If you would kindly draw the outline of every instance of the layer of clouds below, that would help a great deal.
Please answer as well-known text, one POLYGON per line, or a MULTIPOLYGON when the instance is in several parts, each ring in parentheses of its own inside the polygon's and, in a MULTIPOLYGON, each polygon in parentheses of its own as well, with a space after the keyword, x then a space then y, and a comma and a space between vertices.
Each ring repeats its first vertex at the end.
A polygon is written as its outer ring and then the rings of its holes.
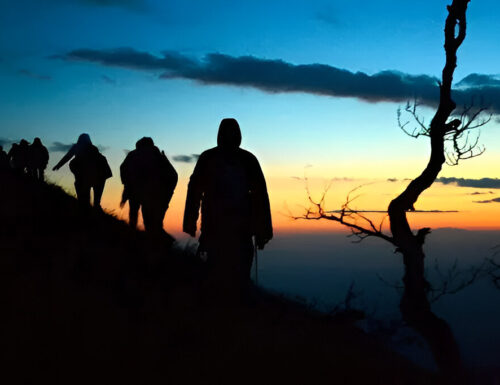
POLYGON ((172 157, 173 161, 177 162, 186 163, 193 163, 197 161, 199 157, 199 155, 197 154, 193 154, 191 155, 175 155, 172 157))
POLYGON ((485 188, 489 188, 500 189, 500 179, 494 178, 469 179, 459 178, 452 178, 454 177, 448 178, 442 177, 435 180, 438 182, 446 185, 449 184, 455 184, 459 187, 485 188))
MULTIPOLYGON (((161 79, 179 78, 192 80, 204 85, 225 85, 255 88, 268 93, 287 93, 294 92, 337 97, 352 97, 368 102, 403 102, 417 97, 422 105, 436 106, 439 98, 439 91, 436 78, 426 75, 411 75, 395 71, 383 71, 371 75, 361 72, 354 72, 322 64, 295 65, 281 60, 260 59, 253 56, 235 57, 218 53, 210 53, 200 60, 176 52, 168 51, 159 56, 129 48, 121 48, 109 50, 77 49, 62 55, 52 57, 66 60, 91 62, 106 66, 127 68, 131 69, 158 72, 161 79)), ((496 75, 470 74, 456 85, 453 96, 458 105, 469 104, 473 99, 490 108, 491 112, 500 113, 500 81, 496 75)))

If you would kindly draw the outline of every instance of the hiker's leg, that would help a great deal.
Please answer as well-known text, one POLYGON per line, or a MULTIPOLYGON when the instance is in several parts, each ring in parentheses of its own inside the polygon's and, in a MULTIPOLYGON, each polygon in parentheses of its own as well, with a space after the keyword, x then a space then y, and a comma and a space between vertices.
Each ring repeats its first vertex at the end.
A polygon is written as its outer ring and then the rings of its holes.
POLYGON ((77 198, 79 203, 81 207, 86 207, 90 206, 90 192, 91 186, 80 179, 75 179, 75 187, 77 198))
POLYGON ((101 200, 104 188, 105 182, 105 180, 97 182, 93 185, 94 199, 93 205, 97 208, 101 208, 101 200))
POLYGON ((140 206, 140 205, 139 201, 135 198, 130 198, 129 201, 129 224, 134 230, 137 226, 138 218, 138 213, 140 206))

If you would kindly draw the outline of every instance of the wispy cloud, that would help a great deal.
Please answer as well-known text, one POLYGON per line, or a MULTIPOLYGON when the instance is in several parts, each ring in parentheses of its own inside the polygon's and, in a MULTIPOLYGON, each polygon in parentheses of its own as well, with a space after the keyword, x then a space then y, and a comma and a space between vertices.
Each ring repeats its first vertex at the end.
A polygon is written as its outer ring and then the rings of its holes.
POLYGON ((199 157, 199 155, 197 154, 194 154, 190 155, 175 155, 171 158, 176 162, 187 163, 193 163, 197 161, 199 157))
POLYGON ((21 69, 17 71, 18 75, 25 76, 23 77, 28 77, 33 79, 42 80, 52 80, 52 77, 48 75, 39 74, 26 69, 21 69))
MULTIPOLYGON (((65 152, 69 151, 74 144, 72 143, 68 144, 56 141, 55 142, 54 141, 50 147, 49 145, 49 150, 55 152, 65 152)), ((96 145, 100 152, 104 152, 108 150, 109 148, 108 146, 96 145)))
MULTIPOLYGON (((207 54, 201 60, 187 56, 177 52, 167 51, 158 56, 128 48, 121 48, 110 50, 79 49, 54 57, 66 60, 94 62, 101 65, 147 71, 157 72, 162 80, 175 78, 188 79, 206 85, 224 85, 255 88, 268 93, 288 93, 295 92, 337 97, 352 97, 368 102, 396 102, 400 103, 412 98, 418 98, 421 104, 434 107, 439 99, 439 90, 436 78, 428 75, 412 75, 394 71, 383 71, 371 75, 361 72, 355 72, 323 64, 314 64, 298 65, 279 60, 262 59, 252 56, 235 57, 218 53, 207 54)), ((474 74, 464 78, 462 85, 454 91, 454 98, 458 105, 470 103, 471 99, 480 100, 494 112, 500 112, 500 88, 492 76, 489 83, 484 75, 474 74)))
POLYGON ((56 141, 55 142, 54 141, 50 147, 49 145, 49 150, 55 152, 66 152, 74 145, 72 144, 66 144, 56 141))
POLYGON ((16 140, 9 139, 7 138, 0 138, 0 146, 4 147, 8 145, 16 142, 16 140))
POLYGON ((459 187, 487 188, 500 188, 500 179, 494 178, 469 179, 461 178, 448 178, 442 177, 435 180, 438 182, 446 185, 449 184, 455 184, 459 187))
POLYGON ((494 192, 493 191, 481 192, 475 191, 477 192, 473 192, 466 195, 474 195, 472 196, 481 195, 487 195, 494 194, 494 192))
POLYGON ((489 199, 491 200, 474 201, 474 203, 479 203, 483 204, 492 203, 500 203, 500 197, 496 197, 498 198, 489 199))
POLYGON ((474 73, 472 73, 457 83, 458 88, 463 86, 468 87, 474 86, 475 87, 500 87, 500 78, 496 75, 489 75, 474 73))

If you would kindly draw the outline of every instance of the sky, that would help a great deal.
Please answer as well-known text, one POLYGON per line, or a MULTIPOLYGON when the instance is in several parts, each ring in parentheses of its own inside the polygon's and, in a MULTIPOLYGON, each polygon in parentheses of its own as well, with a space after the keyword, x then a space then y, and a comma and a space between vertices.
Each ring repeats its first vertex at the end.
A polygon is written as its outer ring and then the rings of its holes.
MULTIPOLYGON (((293 221, 307 205, 304 176, 308 176, 311 192, 319 196, 331 180, 326 208, 337 210, 351 188, 364 185, 354 207, 363 210, 384 210, 396 194, 425 167, 429 150, 427 138, 412 139, 398 128, 397 109, 416 97, 420 101, 419 114, 429 121, 437 102, 436 81, 444 65, 443 32, 447 1, 425 0, 417 2, 382 0, 378 2, 322 0, 253 1, 87 0, 0 0, 0 142, 8 149, 12 141, 39 136, 51 151, 50 168, 64 155, 63 151, 83 132, 87 132, 108 158, 115 176, 108 181, 103 200, 105 207, 124 219, 127 212, 118 208, 121 187, 118 169, 127 151, 143 136, 150 136, 172 161, 181 178, 166 219, 166 229, 179 233, 188 178, 194 166, 193 156, 215 145, 219 120, 232 116, 239 121, 243 136, 242 147, 256 154, 267 178, 275 227, 283 232, 326 231, 339 228, 329 222, 293 221)), ((476 229, 500 229, 500 191, 498 166, 500 159, 500 79, 498 43, 500 3, 492 0, 470 1, 467 37, 459 52, 453 94, 459 105, 472 101, 488 107, 493 116, 491 122, 482 129, 480 143, 486 147, 485 154, 455 166, 445 166, 440 176, 444 178, 423 194, 416 207, 420 210, 438 210, 454 212, 409 214, 411 225, 476 229)), ((73 193, 73 178, 67 167, 57 172, 48 172, 48 178, 73 193)))

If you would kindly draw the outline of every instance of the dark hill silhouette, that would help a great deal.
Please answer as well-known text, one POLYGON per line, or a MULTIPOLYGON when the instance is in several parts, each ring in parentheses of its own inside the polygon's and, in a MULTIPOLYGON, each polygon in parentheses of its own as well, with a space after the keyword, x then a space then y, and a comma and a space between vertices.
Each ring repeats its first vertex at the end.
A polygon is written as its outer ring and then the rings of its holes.
POLYGON ((291 384, 436 384, 435 376, 416 367, 349 323, 311 311, 293 302, 259 290, 254 306, 232 306, 200 300, 197 282, 202 270, 190 252, 168 246, 168 242, 135 230, 110 215, 91 210, 83 218, 76 200, 58 187, 11 174, 4 174, 0 186, 0 254, 2 321, 2 379, 9 379, 8 383, 94 384, 104 383, 139 384, 163 383, 230 384, 282 383, 291 384))

